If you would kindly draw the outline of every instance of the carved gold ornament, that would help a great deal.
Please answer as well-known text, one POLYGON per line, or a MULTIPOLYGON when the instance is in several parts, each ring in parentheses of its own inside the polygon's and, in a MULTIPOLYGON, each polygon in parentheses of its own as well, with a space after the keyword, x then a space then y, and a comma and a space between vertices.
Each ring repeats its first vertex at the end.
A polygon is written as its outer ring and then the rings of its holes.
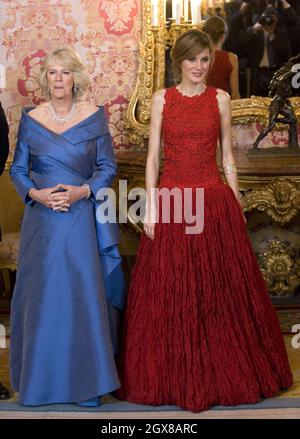
POLYGON ((243 207, 245 211, 249 211, 256 209, 264 212, 274 220, 277 224, 282 225, 288 223, 292 218, 296 216, 300 209, 300 184, 287 177, 278 177, 273 180, 263 188, 255 189, 247 194, 243 198, 243 207))
POLYGON ((127 111, 127 127, 129 130, 129 138, 131 143, 143 146, 144 139, 148 137, 150 118, 151 99, 154 92, 159 89, 163 88, 164 82, 165 49, 164 44, 164 29, 162 25, 164 19, 163 14, 163 0, 159 0, 158 5, 159 9, 158 26, 153 28, 151 21, 151 0, 142 0, 142 40, 139 47, 140 61, 136 84, 129 103, 127 111))
POLYGON ((291 295, 300 284, 300 259, 295 259, 295 251, 290 248, 285 244, 279 241, 271 240, 268 245, 268 251, 265 252, 259 255, 261 271, 268 285, 269 291, 271 295, 280 296, 284 296, 291 295))

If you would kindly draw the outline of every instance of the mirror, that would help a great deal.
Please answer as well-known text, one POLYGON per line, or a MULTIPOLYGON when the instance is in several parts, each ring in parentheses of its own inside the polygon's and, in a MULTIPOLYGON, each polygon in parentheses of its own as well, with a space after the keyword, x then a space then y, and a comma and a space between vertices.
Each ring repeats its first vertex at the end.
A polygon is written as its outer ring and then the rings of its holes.
MULTIPOLYGON (((177 37, 183 32, 191 27, 200 28, 203 24, 202 17, 215 13, 224 14, 224 1, 216 0, 142 0, 142 36, 139 47, 140 61, 136 83, 127 110, 127 126, 130 142, 138 147, 143 148, 149 132, 151 97, 156 90, 173 85, 170 63, 170 51, 177 37)), ((259 121, 266 126, 268 122, 270 98, 254 96, 250 98, 232 101, 232 118, 233 124, 250 124, 255 121, 259 121)), ((299 113, 299 98, 295 103, 297 116, 299 113)))
MULTIPOLYGON (((151 97, 156 90, 163 88, 173 82, 171 77, 170 79, 169 58, 170 49, 179 35, 190 27, 193 26, 197 27, 201 26, 201 20, 200 5, 203 9, 202 0, 185 1, 169 0, 142 0, 142 38, 139 47, 140 61, 136 84, 127 109, 127 117, 130 141, 133 143, 143 147, 144 141, 148 136, 150 116, 151 97), (186 22, 184 17, 188 18, 186 22)), ((213 3, 206 0, 204 3, 213 3)))

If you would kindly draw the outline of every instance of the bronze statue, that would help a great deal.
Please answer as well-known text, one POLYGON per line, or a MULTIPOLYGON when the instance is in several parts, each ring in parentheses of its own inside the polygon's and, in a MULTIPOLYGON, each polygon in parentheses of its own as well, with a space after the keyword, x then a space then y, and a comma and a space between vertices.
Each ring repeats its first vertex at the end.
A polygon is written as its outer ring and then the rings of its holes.
POLYGON ((269 124, 258 136, 253 145, 253 149, 257 149, 259 143, 269 132, 273 130, 277 122, 288 124, 290 126, 289 131, 289 136, 288 149, 294 151, 300 151, 298 142, 297 131, 297 119, 291 103, 289 99, 292 95, 292 79, 295 74, 293 70, 294 65, 300 62, 300 52, 298 55, 292 58, 278 70, 274 74, 269 86, 269 94, 268 96, 273 98, 270 104, 269 111, 269 124))

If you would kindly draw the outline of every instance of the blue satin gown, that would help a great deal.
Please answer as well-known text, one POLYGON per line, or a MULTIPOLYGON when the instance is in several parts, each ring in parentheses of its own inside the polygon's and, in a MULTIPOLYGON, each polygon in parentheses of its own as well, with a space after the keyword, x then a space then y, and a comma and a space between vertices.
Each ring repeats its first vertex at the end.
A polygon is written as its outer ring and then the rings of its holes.
POLYGON ((39 405, 55 403, 83 403, 88 400, 96 401, 99 396, 117 389, 119 382, 115 366, 110 314, 112 307, 122 308, 124 299, 124 286, 117 246, 118 233, 116 224, 98 224, 95 214, 97 206, 96 194, 101 188, 109 187, 116 173, 115 159, 103 107, 93 114, 60 135, 53 133, 27 114, 29 110, 23 110, 14 160, 11 170, 11 176, 18 192, 26 204, 22 225, 18 272, 12 301, 11 320, 11 356, 10 360, 12 386, 19 394, 19 402, 24 405, 39 405), (54 186, 59 183, 74 185, 90 184, 91 198, 74 203, 66 213, 52 210, 32 200, 27 194, 33 186, 40 189, 54 186))

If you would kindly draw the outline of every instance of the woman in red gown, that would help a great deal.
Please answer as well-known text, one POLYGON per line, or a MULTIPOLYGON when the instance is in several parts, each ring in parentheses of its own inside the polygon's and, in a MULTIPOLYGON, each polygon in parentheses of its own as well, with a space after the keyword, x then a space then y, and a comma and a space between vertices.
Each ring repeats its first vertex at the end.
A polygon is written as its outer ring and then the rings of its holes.
POLYGON ((240 99, 239 86, 239 67, 238 58, 234 53, 223 50, 222 49, 227 33, 227 24, 220 16, 212 16, 207 19, 202 30, 208 34, 213 44, 214 57, 207 76, 207 84, 226 91, 230 94, 232 100, 236 99, 240 99))
MULTIPOLYGON (((147 203, 144 229, 133 273, 128 299, 119 369, 122 388, 116 392, 118 397, 134 403, 156 405, 171 404, 197 412, 215 405, 235 405, 256 402, 276 394, 279 390, 288 388, 292 383, 292 376, 279 324, 247 235, 244 217, 240 206, 238 181, 231 144, 231 113, 230 98, 226 92, 204 85, 212 57, 212 48, 208 36, 199 30, 191 30, 179 36, 172 53, 174 69, 182 79, 178 86, 155 92, 152 103, 149 147, 146 170, 147 203), (186 223, 154 221, 157 205, 151 199, 151 188, 157 188, 161 134, 164 142, 165 162, 159 188, 178 189, 183 193, 185 188, 192 188, 195 196, 196 188, 204 188, 204 228, 202 233, 186 234, 186 223), (222 161, 227 183, 221 179, 215 157, 219 134, 222 151, 222 161)), ((196 196, 193 200, 195 209, 196 196)))

